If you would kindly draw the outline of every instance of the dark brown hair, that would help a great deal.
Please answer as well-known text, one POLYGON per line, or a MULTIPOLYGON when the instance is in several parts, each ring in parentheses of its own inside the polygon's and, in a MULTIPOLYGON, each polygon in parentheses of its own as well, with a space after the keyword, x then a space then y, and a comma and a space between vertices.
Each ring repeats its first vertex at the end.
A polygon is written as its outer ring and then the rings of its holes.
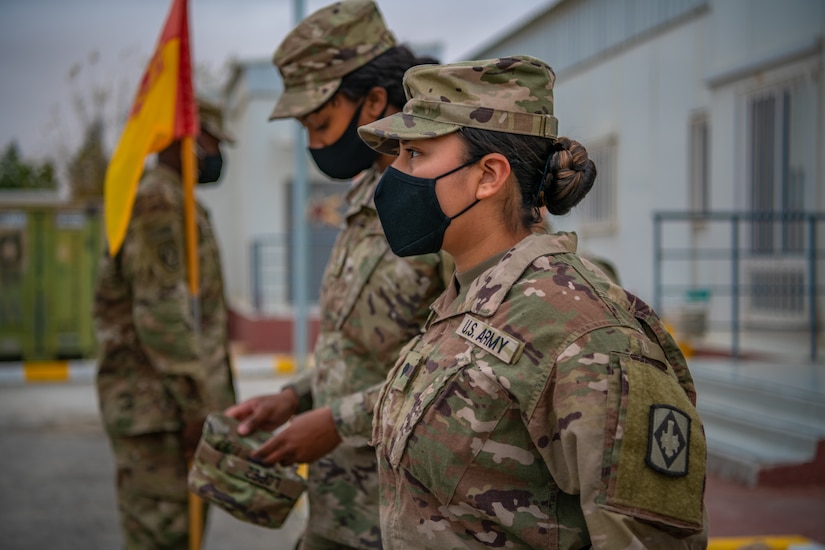
POLYGON ((338 90, 352 101, 357 101, 366 96, 370 89, 377 86, 383 88, 387 91, 388 103, 398 108, 402 108, 406 102, 403 86, 403 77, 406 70, 416 65, 427 64, 437 64, 438 60, 431 57, 418 57, 405 44, 391 48, 364 65, 344 76, 338 90))
MULTIPOLYGON (((585 197, 592 187, 597 175, 596 167, 583 144, 565 137, 552 139, 465 127, 458 132, 465 144, 466 160, 480 158, 489 153, 499 153, 505 156, 511 164, 511 170, 517 181, 521 204, 504 208, 518 208, 520 214, 518 223, 523 227, 530 228, 541 222, 540 208, 545 206, 552 215, 565 215, 585 197)), ((516 216, 506 215, 508 221, 516 216)))

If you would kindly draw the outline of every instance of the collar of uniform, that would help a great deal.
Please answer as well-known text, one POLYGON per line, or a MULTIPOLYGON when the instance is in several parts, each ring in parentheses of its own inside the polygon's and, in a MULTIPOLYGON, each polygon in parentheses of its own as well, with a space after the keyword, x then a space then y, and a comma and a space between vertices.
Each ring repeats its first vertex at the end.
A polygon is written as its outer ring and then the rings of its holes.
POLYGON ((156 192, 158 185, 161 185, 166 193, 170 193, 177 199, 183 200, 183 195, 182 182, 180 174, 174 170, 162 164, 158 164, 145 170, 139 182, 137 193, 151 193, 156 192))
POLYGON ((348 208, 345 214, 347 218, 355 214, 364 208, 375 210, 374 199, 374 192, 383 173, 375 164, 354 178, 352 182, 352 186, 347 193, 346 200, 348 204, 348 208))
MULTIPOLYGON (((146 170, 140 181, 138 192, 141 192, 141 186, 143 192, 149 192, 150 187, 160 182, 170 184, 164 186, 167 192, 172 194, 176 200, 182 202, 184 198, 182 179, 178 172, 162 164, 158 164, 146 170)), ((198 212, 207 218, 211 218, 209 212, 196 198, 195 203, 195 207, 198 212)))
POLYGON ((492 316, 504 300, 512 287, 519 279, 525 270, 539 257, 563 253, 574 253, 577 247, 577 237, 575 233, 560 232, 553 234, 534 233, 526 237, 506 253, 498 263, 478 276, 473 282, 457 294, 453 285, 433 303, 432 308, 438 320, 470 312, 482 317, 492 316))

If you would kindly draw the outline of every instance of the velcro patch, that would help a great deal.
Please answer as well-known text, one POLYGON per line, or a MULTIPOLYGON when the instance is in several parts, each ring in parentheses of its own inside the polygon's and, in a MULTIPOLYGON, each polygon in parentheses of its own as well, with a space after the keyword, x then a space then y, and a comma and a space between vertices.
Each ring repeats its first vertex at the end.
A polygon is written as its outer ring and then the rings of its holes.
POLYGON ((686 476, 688 472, 690 432, 691 419, 687 414, 676 408, 666 405, 651 405, 649 415, 648 448, 646 462, 649 467, 663 474, 674 477, 686 476))
POLYGON ((168 240, 168 241, 161 243, 157 248, 158 257, 160 264, 169 271, 176 272, 181 269, 181 264, 178 252, 178 248, 173 240, 168 240))
POLYGON ((524 347, 524 343, 511 335, 498 330, 467 314, 460 324, 455 333, 509 364, 515 363, 519 358, 524 347))

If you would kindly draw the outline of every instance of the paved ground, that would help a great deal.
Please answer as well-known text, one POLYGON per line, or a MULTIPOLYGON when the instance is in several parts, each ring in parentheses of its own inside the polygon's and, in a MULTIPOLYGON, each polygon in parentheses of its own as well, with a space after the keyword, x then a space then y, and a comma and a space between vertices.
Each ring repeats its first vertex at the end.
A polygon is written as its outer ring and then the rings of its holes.
MULTIPOLYGON (((122 547, 114 490, 114 465, 108 442, 99 422, 95 392, 91 383, 0 385, 0 550, 112 550, 122 547)), ((300 500, 282 529, 271 530, 244 523, 216 508, 211 511, 203 546, 204 550, 222 550, 233 548, 248 550, 292 550, 305 522, 306 504, 300 500)), ((238 383, 241 398, 277 390, 283 380, 243 380, 238 383)))
MULTIPOLYGON (((0 547, 11 550, 70 549, 86 550, 118 548, 120 543, 112 484, 113 466, 110 452, 98 420, 95 394, 90 380, 64 383, 27 384, 17 383, 0 384, 0 514, 0 547)), ((825 487, 748 488, 711 477, 706 490, 706 502, 711 519, 710 532, 715 537, 758 535, 800 535, 825 545, 825 487)), ((218 510, 213 513, 205 540, 205 550, 240 548, 247 550, 285 550, 291 548, 305 521, 305 507, 301 504, 282 530, 269 530, 245 524, 218 510)), ((239 376, 239 393, 241 398, 275 390, 287 379, 284 375, 239 376)))

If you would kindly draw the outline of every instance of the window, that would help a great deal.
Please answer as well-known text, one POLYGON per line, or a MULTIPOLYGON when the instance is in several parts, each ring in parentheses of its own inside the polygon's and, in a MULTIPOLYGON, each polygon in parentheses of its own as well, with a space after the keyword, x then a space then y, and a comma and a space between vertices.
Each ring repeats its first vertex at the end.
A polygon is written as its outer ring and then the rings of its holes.
POLYGON ((807 253, 806 225, 802 215, 814 196, 810 181, 815 173, 815 156, 811 148, 816 142, 815 116, 816 105, 813 81, 802 76, 781 81, 745 96, 747 133, 744 141, 746 148, 746 207, 753 216, 748 228, 749 268, 746 273, 750 297, 750 319, 804 321, 807 310, 807 278, 805 258, 807 253))
POLYGON ((689 178, 689 207, 692 212, 705 213, 710 211, 710 139, 708 117, 707 113, 703 112, 694 115, 691 119, 690 125, 689 178))
POLYGON ((790 82, 751 96, 748 101, 749 134, 748 139, 748 161, 750 209, 753 214, 766 216, 753 222, 751 233, 751 249, 754 254, 799 253, 804 249, 804 227, 801 221, 794 220, 794 215, 805 211, 806 183, 806 165, 804 152, 807 148, 806 141, 816 139, 810 132, 810 126, 805 120, 814 109, 803 87, 790 82))
POLYGON ((611 137, 587 145, 587 150, 597 169, 597 177, 592 189, 577 207, 582 224, 582 232, 589 235, 606 234, 615 230, 617 225, 616 203, 617 187, 617 138, 611 137))

